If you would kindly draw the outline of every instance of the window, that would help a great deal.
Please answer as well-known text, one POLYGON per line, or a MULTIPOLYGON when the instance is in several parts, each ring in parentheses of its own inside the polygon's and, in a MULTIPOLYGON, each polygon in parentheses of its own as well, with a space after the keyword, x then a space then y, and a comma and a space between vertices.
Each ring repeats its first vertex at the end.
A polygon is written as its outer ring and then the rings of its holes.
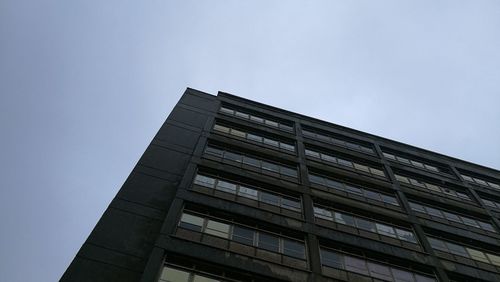
POLYGON ((238 195, 243 197, 255 200, 258 200, 258 191, 253 189, 241 186, 238 192, 238 195))
POLYGON ((316 217, 331 221, 333 221, 333 216, 332 212, 331 212, 327 210, 322 208, 314 207, 314 212, 316 217))
POLYGON ((373 277, 382 279, 392 281, 392 277, 391 272, 389 267, 383 265, 370 262, 367 262, 370 273, 370 276, 373 277))
POLYGON ((185 271, 168 267, 164 267, 159 281, 164 282, 187 282, 189 281, 190 273, 185 271))
POLYGON ((497 266, 500 266, 500 256, 495 255, 491 254, 486 254, 489 259, 491 263, 497 266))
POLYGON ((462 220, 464 224, 474 227, 479 228, 481 228, 475 220, 465 217, 461 217, 462 220))
POLYGON ((263 142, 263 137, 248 133, 247 136, 247 137, 249 140, 261 143, 263 142))
POLYGON ((301 205, 299 201, 293 199, 283 198, 282 199, 281 206, 284 208, 291 210, 298 211, 300 212, 301 210, 301 205))
POLYGON ((394 205, 398 206, 399 205, 397 200, 396 199, 396 198, 382 194, 381 195, 382 201, 388 204, 394 205))
MULTIPOLYGON (((412 282, 415 281, 413 274, 407 271, 402 270, 394 268, 391 268, 391 271, 394 278, 394 281, 408 282, 412 282)), ((430 280, 433 281, 435 280, 430 280)))
POLYGON ((356 218, 356 224, 358 228, 371 232, 376 233, 376 230, 375 223, 361 218, 356 218))
POLYGON ((236 226, 235 225, 233 229, 232 240, 246 245, 253 245, 254 243, 254 236, 255 232, 252 230, 247 228, 236 226))
POLYGON ((335 220, 338 224, 339 223, 351 226, 355 226, 354 219, 353 217, 349 215, 336 212, 335 213, 335 220))
POLYGON ((379 201, 381 201, 380 194, 369 190, 365 190, 364 192, 364 196, 368 198, 373 199, 379 201))
POLYGON ((369 274, 366 264, 366 261, 354 257, 346 256, 345 257, 345 267, 347 271, 350 271, 366 275, 370 275, 369 274))
MULTIPOLYGON (((375 193, 368 190, 363 190, 359 188, 349 185, 345 185, 345 188, 347 192, 355 194, 361 195, 365 194, 365 196, 369 195, 371 193, 375 193), (363 193, 364 192, 366 193, 363 193)), ((377 199, 377 197, 375 196, 372 198, 377 199)))
POLYGON ((283 253, 286 255, 302 259, 305 259, 305 246, 302 244, 292 240, 284 239, 283 240, 283 253))
POLYGON ((343 256, 337 253, 332 252, 322 249, 321 250, 321 256, 322 264, 335 268, 344 269, 343 256))
POLYGON ((241 138, 245 138, 246 140, 246 134, 245 132, 234 129, 231 129, 231 134, 233 135, 241 138))
POLYGON ((218 190, 233 194, 236 194, 236 185, 228 182, 219 180, 217 183, 216 190, 218 190))
POLYGON ((279 202, 280 198, 278 196, 264 192, 261 192, 260 194, 261 198, 261 202, 266 203, 277 206, 279 206, 279 202))
POLYGON ((448 252, 448 251, 447 247, 443 241, 432 238, 428 238, 430 244, 432 248, 446 252, 448 252))
POLYGON ((262 169, 270 171, 279 173, 279 169, 278 165, 275 165, 275 164, 263 161, 262 162, 262 169))
POLYGON ((376 222, 376 227, 379 234, 391 237, 396 238, 396 234, 395 233, 394 228, 393 228, 389 226, 377 223, 376 222))
POLYGON ((201 175, 196 175, 195 182, 195 184, 211 188, 214 188, 215 180, 215 179, 201 175))
POLYGON ((439 210, 426 206, 425 208, 428 214, 434 216, 441 218, 443 218, 443 215, 440 210, 439 210))
POLYGON ((468 255, 464 247, 457 245, 452 243, 446 242, 446 246, 448 247, 449 252, 453 254, 462 256, 467 257, 468 255))
POLYGON ((404 230, 396 228, 395 229, 395 230, 397 234, 399 239, 406 241, 413 242, 413 243, 417 243, 417 241, 413 233, 409 231, 404 230))
POLYGON ((467 251, 472 259, 483 262, 488 263, 489 263, 489 261, 484 253, 480 251, 468 248, 466 248, 467 251))
POLYGON ((448 219, 448 220, 461 223, 460 217, 455 214, 454 214, 447 212, 443 211, 443 213, 446 219, 448 219))
POLYGON ((201 232, 202 230, 204 219, 200 217, 184 213, 181 218, 180 225, 182 228, 189 229, 194 231, 201 232))
POLYGON ((278 252, 279 250, 279 240, 276 236, 264 233, 259 233, 259 246, 260 248, 274 252, 278 252))
POLYGON ((349 161, 341 159, 338 159, 338 163, 341 165, 349 167, 353 168, 351 167, 353 167, 353 163, 349 161))
POLYGON ((228 151, 224 152, 224 158, 230 160, 237 162, 241 162, 242 160, 242 155, 237 154, 230 152, 226 152, 228 151))
POLYGON ((229 230, 230 226, 227 224, 211 220, 208 220, 206 228, 205 233, 216 236, 224 238, 229 238, 229 230))
POLYGON ((196 275, 195 273, 194 277, 193 282, 221 282, 220 280, 212 279, 213 278, 208 278, 204 276, 196 275))
POLYGON ((258 160, 257 159, 246 156, 243 156, 243 163, 249 165, 257 167, 260 167, 261 162, 258 160))
POLYGON ((422 213, 426 213, 426 212, 423 206, 422 205, 410 202, 411 203, 409 203, 412 210, 417 211, 422 213))

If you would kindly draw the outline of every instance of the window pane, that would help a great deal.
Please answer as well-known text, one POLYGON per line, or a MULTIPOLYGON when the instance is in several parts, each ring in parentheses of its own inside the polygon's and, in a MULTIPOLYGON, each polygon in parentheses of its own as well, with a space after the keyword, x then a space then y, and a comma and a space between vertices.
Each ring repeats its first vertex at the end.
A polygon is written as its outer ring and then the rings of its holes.
POLYGON ((464 180, 468 181, 473 182, 473 179, 470 177, 465 175, 461 175, 464 180))
POLYGON ((370 221, 360 218, 356 218, 356 224, 359 229, 362 229, 371 232, 376 233, 376 229, 375 224, 374 222, 370 221))
POLYGON ((411 164, 415 166, 420 168, 424 168, 424 167, 423 163, 416 161, 411 160, 411 164))
POLYGON ((349 215, 336 212, 335 213, 335 220, 338 224, 339 223, 355 227, 354 219, 353 217, 349 215))
POLYGON ((459 198, 470 200, 470 197, 466 194, 460 192, 456 192, 456 193, 459 198))
POLYGON ((241 162, 242 161, 242 157, 241 155, 230 152, 225 152, 224 154, 224 158, 227 159, 237 162, 241 162))
POLYGON ((411 202, 409 203, 412 210, 417 211, 422 213, 426 213, 426 212, 423 206, 419 204, 411 202))
POLYGON ((340 254, 321 249, 321 261, 323 265, 329 266, 334 268, 343 269, 344 269, 343 256, 340 254))
POLYGON ((500 266, 500 256, 495 255, 491 254, 487 254, 487 256, 492 264, 497 265, 495 266, 500 266))
POLYGON ((262 202, 277 206, 279 206, 279 197, 273 194, 272 194, 265 192, 261 192, 260 195, 260 201, 262 201, 262 202))
POLYGON ((338 160, 338 164, 348 167, 352 167, 351 168, 353 167, 353 163, 350 161, 345 160, 341 159, 336 159, 338 160))
POLYGON ((300 201, 293 199, 283 197, 281 200, 281 203, 282 207, 288 209, 297 211, 301 211, 301 208, 300 201))
MULTIPOLYGON (((343 190, 344 189, 344 185, 341 183, 340 182, 328 179, 326 179, 326 185, 331 188, 334 188, 343 190)), ((358 191, 357 193, 360 194, 361 192, 361 190, 353 187, 353 189, 359 190, 358 191)))
POLYGON ((396 238, 396 235, 393 227, 387 225, 376 223, 376 227, 379 234, 391 237, 396 238))
POLYGON ((248 114, 236 111, 235 112, 235 116, 245 119, 249 119, 249 115, 248 114))
POLYGON ((265 120, 265 124, 268 125, 275 127, 279 127, 278 123, 273 121, 267 120, 265 120))
POLYGON ((347 256, 345 256, 345 268, 346 270, 366 275, 369 275, 367 268, 366 263, 364 260, 353 257, 347 256))
POLYGON ((229 130, 231 130, 227 127, 216 124, 215 126, 214 124, 214 130, 225 133, 229 133, 229 130))
POLYGON ((262 137, 252 134, 248 133, 250 134, 247 134, 247 139, 253 141, 255 141, 261 143, 263 142, 263 137, 262 137))
POLYGON ((295 149, 296 148, 292 145, 291 145, 284 143, 280 143, 280 148, 290 151, 294 151, 295 149))
POLYGON ((370 171, 369 172, 369 167, 367 166, 355 163, 354 162, 354 167, 355 169, 369 173, 370 171))
POLYGON ((229 238, 229 230, 230 226, 227 224, 216 221, 210 220, 208 220, 206 230, 205 228, 205 233, 216 236, 224 238, 229 238))
POLYGON ((408 178, 403 176, 397 175, 395 175, 396 180, 400 182, 409 183, 410 183, 408 178))
POLYGON ((260 248, 275 252, 279 252, 279 238, 273 235, 272 235, 265 233, 259 233, 259 248, 260 248))
POLYGON ((406 164, 410 164, 410 161, 407 159, 402 157, 396 156, 396 157, 398 161, 406 164))
POLYGON ((478 221, 479 224, 483 230, 491 231, 492 232, 496 232, 496 231, 492 225, 488 223, 480 221, 478 221))
POLYGON ((263 161, 262 162, 262 168, 266 170, 275 172, 279 173, 279 169, 278 165, 271 163, 263 161))
POLYGON ((444 212, 443 210, 443 213, 446 219, 448 219, 448 220, 461 223, 461 221, 459 217, 455 214, 450 213, 448 212, 444 212))
POLYGON ((293 131, 293 127, 291 126, 286 125, 282 124, 279 124, 279 128, 282 129, 289 131, 293 131))
POLYGON ((254 235, 255 234, 254 230, 238 226, 234 226, 233 230, 232 239, 234 241, 244 244, 249 245, 253 245, 254 235))
POLYGON ((488 185, 493 188, 496 189, 500 189, 500 185, 496 184, 497 183, 488 182, 488 185))
POLYGON ((327 185, 326 184, 325 178, 320 177, 315 175, 309 174, 309 178, 310 182, 323 185, 327 185))
POLYGON ((230 109, 223 107, 222 108, 221 106, 220 111, 226 113, 233 115, 234 113, 234 111, 230 109))
POLYGON ((321 154, 321 159, 325 161, 333 163, 337 163, 337 158, 334 157, 329 155, 323 154, 321 154))
POLYGON ((399 282, 414 282, 415 280, 413 274, 407 271, 402 270, 394 268, 391 268, 391 271, 393 275, 394 279, 394 281, 399 282))
POLYGON ((391 272, 389 267, 383 265, 370 262, 367 263, 370 273, 371 277, 379 278, 382 279, 392 281, 392 277, 391 272))
POLYGON ((387 153, 384 152, 383 154, 385 158, 392 160, 396 160, 395 156, 391 154, 387 153))
POLYGON ((424 183, 418 180, 414 179, 411 179, 410 177, 410 183, 415 186, 425 188, 425 187, 424 183))
POLYGON ((483 252, 476 250, 468 248, 466 248, 467 251, 472 259, 483 262, 488 263, 490 263, 489 262, 486 256, 483 252))
POLYGON ((265 144, 275 147, 279 147, 279 142, 271 139, 264 138, 264 144, 265 144))
POLYGON ((464 224, 478 228, 480 228, 480 227, 476 221, 476 220, 469 218, 461 216, 461 218, 464 224))
POLYGON ((305 247, 303 243, 299 243, 299 242, 286 239, 283 239, 284 248, 283 253, 286 255, 302 259, 306 258, 305 257, 305 247))
POLYGON ((249 198, 255 200, 259 199, 258 198, 258 191, 253 189, 241 186, 239 188, 238 195, 244 197, 249 198))
POLYGON ((425 185, 427 188, 428 189, 432 191, 439 192, 441 192, 441 188, 433 184, 427 183, 425 185))
POLYGON ((345 187, 346 192, 347 192, 359 195, 363 195, 363 191, 367 191, 365 190, 363 190, 359 188, 349 185, 346 184, 345 187))
POLYGON ((255 121, 253 122, 264 123, 264 119, 263 119, 259 117, 254 116, 250 116, 250 120, 255 121))
POLYGON ((306 149, 305 152, 305 153, 307 156, 311 156, 316 158, 320 158, 320 154, 317 152, 306 149))
POLYGON ((257 167, 260 167, 261 162, 259 161, 261 160, 257 160, 257 159, 246 156, 243 156, 243 163, 249 165, 257 167))
POLYGON ((235 194, 236 192, 236 186, 235 184, 224 181, 218 180, 216 187, 216 190, 224 191, 225 192, 235 194))
POLYGON ((417 282, 435 282, 436 280, 436 279, 425 276, 420 275, 416 274, 415 277, 417 282))
POLYGON ((284 175, 296 178, 298 177, 297 172, 295 169, 290 168, 282 166, 281 168, 280 166, 280 171, 282 175, 284 175))
POLYGON ((472 178, 475 180, 473 181, 481 185, 487 186, 487 183, 483 180, 476 178, 472 178))
POLYGON ((464 247, 457 245, 452 243, 446 242, 446 245, 451 253, 454 254, 466 257, 468 257, 468 255, 464 247))
POLYGON ((333 221, 333 216, 332 212, 329 211, 325 209, 317 207, 314 207, 314 210, 315 216, 326 220, 333 221))
POLYGON ((447 247, 443 241, 433 238, 428 238, 430 244, 433 249, 442 250, 440 251, 448 252, 448 251, 447 247))
POLYGON ((195 179, 195 184, 211 188, 214 188, 215 180, 213 178, 201 175, 197 175, 195 179))
POLYGON ((395 228, 397 234, 399 239, 414 243, 417 243, 417 241, 413 233, 409 231, 400 229, 399 228, 395 228))
POLYGON ((198 275, 194 275, 194 277, 193 282, 220 282, 220 280, 218 280, 210 278, 203 276, 198 275))
POLYGON ((216 148, 211 147, 207 147, 205 151, 208 154, 214 155, 220 157, 222 157, 223 153, 223 151, 216 148))
POLYGON ((179 225, 184 228, 189 229, 195 231, 201 232, 203 226, 204 220, 203 218, 196 216, 184 213, 181 217, 181 221, 179 225))
POLYGON ((495 203, 489 200, 482 199, 483 203, 488 206, 492 207, 496 207, 495 203))
POLYGON ((370 168, 370 170, 372 174, 380 176, 385 177, 385 173, 381 170, 373 168, 370 168))
POLYGON ((364 196, 368 198, 373 199, 378 201, 382 201, 381 200, 380 194, 369 190, 365 190, 364 192, 364 196))
POLYGON ((388 204, 390 204, 394 205, 399 206, 399 204, 396 198, 391 196, 386 196, 388 195, 381 194, 382 201, 388 204))
POLYGON ((189 278, 190 274, 191 273, 181 270, 175 269, 168 267, 164 267, 164 268, 161 275, 160 281, 173 282, 187 282, 189 278))
POLYGON ((437 167, 425 164, 424 163, 425 168, 431 171, 435 172, 439 172, 439 169, 437 167))
POLYGON ((231 133, 230 131, 231 135, 232 135, 242 138, 246 138, 246 133, 235 129, 231 129, 231 133))
POLYGON ((444 217, 440 210, 439 210, 429 207, 426 206, 425 208, 428 214, 434 216, 442 218, 444 217))

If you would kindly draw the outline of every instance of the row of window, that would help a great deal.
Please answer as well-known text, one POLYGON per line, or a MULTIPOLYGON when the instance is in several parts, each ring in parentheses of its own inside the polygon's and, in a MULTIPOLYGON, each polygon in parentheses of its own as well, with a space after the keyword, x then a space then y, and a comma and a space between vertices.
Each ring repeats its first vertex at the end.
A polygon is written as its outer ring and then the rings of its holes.
POLYGON ((256 189, 230 182, 203 175, 197 174, 194 183, 198 185, 236 195, 249 199, 280 207, 294 211, 301 212, 301 203, 300 199, 290 197, 264 191, 260 189, 256 189))
POLYGON ((489 223, 452 213, 442 210, 419 204, 413 202, 409 202, 410 206, 412 210, 418 212, 444 219, 454 222, 460 223, 487 231, 492 232, 497 232, 491 224, 489 223))
POLYGON ((298 178, 297 169, 295 168, 287 167, 282 165, 248 156, 223 150, 213 147, 208 146, 205 151, 208 154, 212 155, 236 162, 256 167, 283 175, 291 177, 298 178))
POLYGON ((213 129, 219 132, 226 133, 237 137, 246 139, 252 141, 272 146, 276 148, 285 150, 295 152, 295 146, 290 144, 279 141, 265 137, 245 132, 232 128, 231 128, 217 124, 215 124, 213 129))
POLYGON ((168 266, 164 266, 164 267, 160 276, 159 282, 221 282, 226 280, 213 279, 208 276, 201 275, 190 270, 175 268, 168 266))
POLYGON ((483 199, 481 199, 483 203, 487 206, 495 208, 500 209, 500 203, 497 203, 499 202, 483 199))
POLYGON ((315 217, 361 229, 370 232, 410 242, 416 244, 417 242, 416 238, 413 232, 397 227, 395 227, 368 219, 350 215, 348 214, 323 208, 322 207, 314 206, 314 213, 315 217))
POLYGON ((498 266, 500 266, 500 256, 485 252, 475 249, 464 246, 459 245, 449 242, 434 238, 430 237, 428 238, 430 245, 431 243, 432 248, 437 250, 442 251, 456 255, 465 257, 470 258, 474 260, 498 266))
POLYGON ((267 232, 235 224, 218 219, 213 219, 192 213, 188 213, 184 212, 181 217, 179 224, 180 227, 194 231, 216 236, 221 238, 273 252, 304 260, 306 259, 305 252, 305 244, 303 242, 267 232))
POLYGON ((424 169, 434 172, 440 172, 439 168, 435 166, 427 164, 417 161, 402 157, 394 155, 389 153, 383 152, 384 157, 392 161, 395 161, 403 164, 412 166, 417 168, 424 169))
POLYGON ((225 107, 221 107, 219 112, 223 113, 247 120, 249 120, 253 122, 265 125, 287 131, 293 131, 293 127, 285 124, 264 118, 251 114, 246 113, 236 110, 230 109, 225 107))
POLYGON ((357 273, 377 279, 381 279, 385 281, 394 281, 417 282, 426 282, 437 281, 435 278, 423 275, 396 267, 360 258, 338 252, 321 247, 320 254, 321 252, 321 261, 324 266, 335 268, 357 273))
POLYGON ((397 181, 408 184, 435 192, 458 198, 465 200, 472 201, 470 197, 467 194, 446 188, 425 182, 409 177, 404 176, 396 174, 395 173, 395 177, 397 181))
POLYGON ((492 182, 481 179, 474 177, 469 176, 462 174, 461 173, 461 177, 466 181, 483 186, 485 186, 491 188, 500 190, 500 185, 492 182))
POLYGON ((330 155, 307 149, 305 151, 306 156, 310 156, 311 157, 320 159, 324 161, 336 164, 343 166, 363 172, 379 177, 384 177, 385 179, 385 174, 383 170, 378 169, 357 163, 330 155))
POLYGON ((309 179, 311 183, 313 183, 328 187, 329 188, 361 196, 395 206, 400 206, 397 200, 395 197, 384 194, 363 188, 350 185, 351 184, 344 183, 321 176, 312 174, 309 174, 309 179))
POLYGON ((374 150, 373 149, 366 146, 364 146, 351 142, 346 141, 333 137, 320 134, 310 131, 306 130, 302 130, 303 136, 319 140, 325 142, 344 147, 352 150, 359 151, 364 153, 375 154, 374 150))

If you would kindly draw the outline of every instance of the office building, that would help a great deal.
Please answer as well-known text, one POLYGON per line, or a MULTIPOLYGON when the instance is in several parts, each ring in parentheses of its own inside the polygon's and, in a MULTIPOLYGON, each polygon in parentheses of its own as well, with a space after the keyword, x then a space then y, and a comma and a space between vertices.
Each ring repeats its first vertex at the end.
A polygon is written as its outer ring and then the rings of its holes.
POLYGON ((191 89, 187 89, 90 235, 63 276, 61 281, 299 281, 500 281, 500 172, 496 170, 245 99, 225 93, 215 96, 191 89))

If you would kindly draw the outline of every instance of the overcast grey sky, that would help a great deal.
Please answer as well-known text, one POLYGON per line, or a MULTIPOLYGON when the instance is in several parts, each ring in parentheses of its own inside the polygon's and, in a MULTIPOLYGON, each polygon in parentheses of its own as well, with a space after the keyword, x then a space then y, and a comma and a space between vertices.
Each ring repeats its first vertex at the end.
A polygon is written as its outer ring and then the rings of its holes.
POLYGON ((53 281, 58 280, 187 86, 215 94, 219 90, 495 168, 500 168, 500 1, 442 1, 438 0, 390 1, 169 1, 165 0, 137 1, 116 0, 100 1, 52 1, 0 0, 0 223, 0 281, 53 281))

